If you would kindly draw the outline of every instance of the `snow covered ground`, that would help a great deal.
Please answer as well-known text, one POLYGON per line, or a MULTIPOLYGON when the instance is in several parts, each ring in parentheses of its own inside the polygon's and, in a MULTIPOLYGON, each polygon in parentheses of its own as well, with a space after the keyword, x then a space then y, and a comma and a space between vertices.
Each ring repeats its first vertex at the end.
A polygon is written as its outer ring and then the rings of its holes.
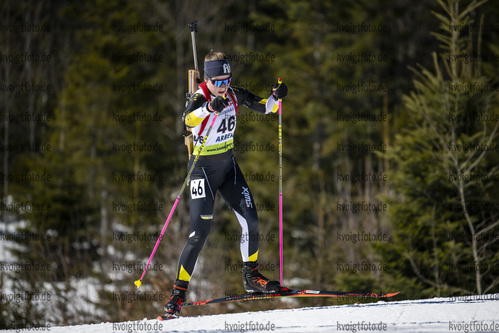
POLYGON ((145 332, 314 332, 425 332, 499 332, 499 293, 490 295, 472 296, 457 298, 440 298, 406 301, 380 301, 375 303, 291 309, 191 317, 183 317, 172 321, 161 322, 154 319, 116 323, 106 323, 65 327, 46 327, 45 332, 56 333, 68 332, 75 333, 145 332))
MULTIPOLYGON (((57 327, 50 325, 44 327, 6 330, 0 332, 100 333, 141 332, 262 332, 350 332, 354 333, 393 332, 499 332, 499 294, 449 298, 439 298, 405 301, 397 301, 387 300, 374 303, 319 307, 314 307, 266 311, 237 313, 191 317, 185 317, 165 322, 161 322, 151 318, 138 321, 57 327)), ((80 284, 75 290, 82 294, 72 299, 82 299, 82 295, 97 301, 97 297, 90 286, 96 285, 83 280, 74 282, 80 284)), ((0 242, 0 262, 7 264, 15 261, 4 246, 18 246, 15 242, 0 242)), ((2 289, 3 295, 13 295, 12 280, 7 280, 2 289)), ((7 228, 4 224, 0 223, 0 230, 11 233, 15 231, 11 225, 7 228)), ((82 309, 82 304, 67 304, 69 308, 82 309)), ((299 281, 289 281, 291 285, 306 284, 299 281)), ((301 304, 298 300, 290 304, 301 304)), ((209 311, 209 304, 205 307, 209 311)), ((47 305, 39 303, 42 307, 47 305)))

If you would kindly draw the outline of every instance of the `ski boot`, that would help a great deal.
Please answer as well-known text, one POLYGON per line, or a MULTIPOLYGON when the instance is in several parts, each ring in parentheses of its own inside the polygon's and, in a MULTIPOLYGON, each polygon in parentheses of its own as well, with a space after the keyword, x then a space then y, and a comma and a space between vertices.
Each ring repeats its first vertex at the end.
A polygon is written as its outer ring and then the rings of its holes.
POLYGON ((253 293, 257 292, 268 293, 274 293, 281 290, 281 286, 279 282, 270 280, 265 277, 259 273, 258 268, 258 262, 244 262, 242 270, 244 287, 248 293, 253 293))
POLYGON ((174 287, 172 291, 172 294, 168 302, 164 308, 167 313, 163 316, 158 317, 158 320, 166 320, 178 318, 183 302, 185 302, 187 289, 189 283, 188 281, 176 280, 174 287))

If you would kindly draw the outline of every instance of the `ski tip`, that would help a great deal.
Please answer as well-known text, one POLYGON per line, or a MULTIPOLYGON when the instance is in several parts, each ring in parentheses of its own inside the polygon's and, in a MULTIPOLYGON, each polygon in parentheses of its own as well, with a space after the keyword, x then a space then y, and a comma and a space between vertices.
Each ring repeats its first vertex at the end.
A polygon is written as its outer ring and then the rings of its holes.
POLYGON ((396 292, 392 293, 388 293, 383 295, 382 297, 392 297, 398 294, 399 294, 399 292, 396 292))
POLYGON ((158 316, 157 319, 157 320, 161 321, 165 321, 164 320, 162 316, 158 316))
POLYGON ((140 279, 138 281, 137 279, 134 283, 137 287, 138 289, 140 287, 142 283, 140 279))

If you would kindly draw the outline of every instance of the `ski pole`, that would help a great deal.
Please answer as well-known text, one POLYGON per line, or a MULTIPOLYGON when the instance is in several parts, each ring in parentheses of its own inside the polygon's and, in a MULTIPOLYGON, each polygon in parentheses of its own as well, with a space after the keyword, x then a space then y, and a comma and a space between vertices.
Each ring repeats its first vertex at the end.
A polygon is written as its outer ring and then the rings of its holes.
MULTIPOLYGON (((280 259, 280 281, 281 287, 283 284, 283 213, 282 176, 282 153, 283 149, 282 138, 282 99, 278 99, 279 107, 278 113, 279 115, 279 176, 279 237, 280 259)), ((282 79, 278 77, 278 87, 282 84, 282 79)))
POLYGON ((140 279, 135 281, 134 283, 138 288, 142 285, 142 281, 148 268, 153 257, 158 247, 164 233, 169 223, 179 201, 182 193, 187 185, 189 181, 195 165, 203 149, 217 117, 219 115, 216 113, 205 136, 198 152, 195 157, 182 186, 171 210, 161 232, 153 250, 151 254, 147 264, 142 274, 140 279))

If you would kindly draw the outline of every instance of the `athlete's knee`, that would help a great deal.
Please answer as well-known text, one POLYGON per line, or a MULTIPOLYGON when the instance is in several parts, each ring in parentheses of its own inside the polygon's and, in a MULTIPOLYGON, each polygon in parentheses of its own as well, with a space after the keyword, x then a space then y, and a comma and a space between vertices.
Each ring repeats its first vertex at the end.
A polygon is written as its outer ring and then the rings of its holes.
POLYGON ((200 250, 204 245, 206 241, 208 234, 209 233, 204 233, 200 231, 193 231, 189 237, 188 242, 189 245, 200 250))
POLYGON ((259 223, 258 217, 256 211, 250 211, 245 214, 245 218, 247 222, 248 226, 248 227, 250 230, 251 231, 256 229, 256 231, 258 231, 259 223))

